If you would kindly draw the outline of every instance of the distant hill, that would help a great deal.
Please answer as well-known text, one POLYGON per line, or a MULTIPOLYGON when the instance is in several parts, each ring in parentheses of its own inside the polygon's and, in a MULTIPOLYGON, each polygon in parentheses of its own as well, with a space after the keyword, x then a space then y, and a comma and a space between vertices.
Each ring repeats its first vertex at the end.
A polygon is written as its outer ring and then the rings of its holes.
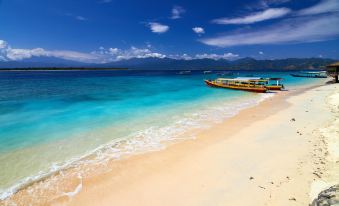
POLYGON ((101 65, 103 67, 126 67, 130 69, 168 69, 173 70, 190 69, 194 70, 195 69, 225 69, 230 66, 230 62, 226 60, 201 59, 187 60, 182 60, 167 58, 145 58, 141 59, 134 58, 117 62, 113 62, 101 65))
POLYGON ((326 65, 337 61, 338 60, 319 58, 294 58, 270 60, 258 60, 251 58, 244 58, 232 61, 221 59, 217 60, 209 59, 198 59, 188 60, 165 58, 136 58, 103 64, 89 64, 66 60, 62 60, 53 58, 36 58, 24 61, 0 61, 0 68, 49 68, 53 67, 64 68, 122 68, 134 69, 153 70, 157 69, 182 70, 211 69, 248 70, 304 70, 309 69, 311 70, 324 69, 326 65))
POLYGON ((294 58, 271 60, 257 60, 253 58, 244 58, 232 61, 222 59, 218 60, 208 59, 180 60, 165 58, 162 59, 156 58, 136 59, 131 59, 122 61, 109 63, 100 65, 102 67, 117 67, 133 69, 177 69, 181 70, 185 69, 189 70, 200 69, 215 69, 246 70, 289 70, 324 69, 326 65, 332 63, 337 61, 332 59, 314 58, 294 58))
POLYGON ((87 64, 85 64, 80 62, 67 60, 62 59, 53 57, 32 57, 32 58, 20 61, 0 61, 0 68, 41 68, 58 67, 62 68, 67 67, 81 67, 85 65, 87 64))

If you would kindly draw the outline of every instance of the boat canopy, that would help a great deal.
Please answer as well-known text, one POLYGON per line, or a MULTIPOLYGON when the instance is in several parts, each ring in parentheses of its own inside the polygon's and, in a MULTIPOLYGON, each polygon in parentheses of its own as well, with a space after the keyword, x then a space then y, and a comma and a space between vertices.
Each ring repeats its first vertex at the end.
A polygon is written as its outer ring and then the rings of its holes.
POLYGON ((235 78, 218 78, 217 81, 227 81, 242 82, 266 82, 270 81, 268 79, 264 79, 259 77, 239 77, 235 78))
POLYGON ((234 79, 237 80, 250 81, 253 80, 259 80, 262 78, 258 77, 238 77, 234 79))
POLYGON ((262 77, 238 77, 234 79, 244 80, 253 81, 257 81, 261 80, 259 81, 265 81, 272 80, 279 81, 283 79, 279 77, 264 78, 262 77))

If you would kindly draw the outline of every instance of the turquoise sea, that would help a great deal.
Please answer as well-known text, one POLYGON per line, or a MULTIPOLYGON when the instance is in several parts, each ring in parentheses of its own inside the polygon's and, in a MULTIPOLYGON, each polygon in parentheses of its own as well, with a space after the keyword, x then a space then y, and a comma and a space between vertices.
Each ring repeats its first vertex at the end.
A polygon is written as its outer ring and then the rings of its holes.
MULTIPOLYGON (((65 168, 90 154, 95 154, 97 161, 105 161, 134 153, 165 148, 166 143, 175 140, 189 138, 194 138, 194 132, 222 121, 236 114, 242 109, 252 106, 275 93, 257 94, 240 91, 210 88, 204 85, 203 79, 217 77, 214 73, 206 75, 201 71, 194 71, 188 75, 179 75, 177 71, 33 71, 31 72, 0 72, 0 200, 6 198, 23 185, 38 180, 41 176, 45 176, 52 172, 65 168)), ((313 83, 319 80, 296 78, 290 77, 288 73, 278 72, 273 73, 265 72, 236 72, 238 76, 260 76, 283 77, 287 89, 292 89, 298 86, 313 83)))

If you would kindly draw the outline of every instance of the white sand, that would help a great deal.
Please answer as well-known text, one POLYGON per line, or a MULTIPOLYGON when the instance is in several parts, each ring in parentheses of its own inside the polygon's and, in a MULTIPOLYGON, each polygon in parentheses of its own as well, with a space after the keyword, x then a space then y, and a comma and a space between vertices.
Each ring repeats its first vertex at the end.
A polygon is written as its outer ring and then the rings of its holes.
MULTIPOLYGON (((332 114, 331 120, 327 122, 324 126, 316 130, 315 131, 320 139, 319 145, 323 148, 323 152, 318 150, 318 158, 321 158, 320 162, 324 162, 322 172, 321 178, 313 181, 311 187, 310 195, 310 199, 314 199, 322 190, 326 189, 331 186, 339 183, 339 85, 331 85, 334 89, 332 94, 326 98, 326 103, 332 114)), ((315 163, 319 163, 319 159, 318 161, 315 163)))

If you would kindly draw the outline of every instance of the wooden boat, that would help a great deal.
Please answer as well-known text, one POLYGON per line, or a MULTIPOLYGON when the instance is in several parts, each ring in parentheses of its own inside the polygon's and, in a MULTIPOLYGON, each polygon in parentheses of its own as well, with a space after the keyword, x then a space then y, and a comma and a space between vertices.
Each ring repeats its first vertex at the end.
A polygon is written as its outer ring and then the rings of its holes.
POLYGON ((269 78, 267 79, 268 81, 266 85, 266 89, 267 88, 270 90, 280 90, 284 89, 284 85, 281 83, 282 79, 283 78, 269 78), (272 81, 275 81, 273 84, 272 81))
POLYGON ((215 80, 204 80, 206 84, 207 85, 212 87, 223 88, 238 90, 248 91, 249 92, 264 93, 268 91, 268 89, 263 83, 268 81, 269 80, 257 79, 241 78, 237 77, 239 78, 230 79, 222 78, 218 78, 215 80))
POLYGON ((291 76, 296 77, 313 78, 327 78, 327 76, 326 71, 321 71, 317 72, 302 72, 294 73, 290 74, 291 76))
MULTIPOLYGON (((271 78, 253 77, 253 74, 252 76, 240 77, 238 77, 242 79, 246 78, 250 80, 251 81, 257 81, 255 82, 259 85, 263 85, 269 90, 280 90, 284 89, 284 85, 280 82, 282 82, 282 78, 275 78, 277 77, 271 78)), ((236 79, 238 79, 237 77, 236 79)))

